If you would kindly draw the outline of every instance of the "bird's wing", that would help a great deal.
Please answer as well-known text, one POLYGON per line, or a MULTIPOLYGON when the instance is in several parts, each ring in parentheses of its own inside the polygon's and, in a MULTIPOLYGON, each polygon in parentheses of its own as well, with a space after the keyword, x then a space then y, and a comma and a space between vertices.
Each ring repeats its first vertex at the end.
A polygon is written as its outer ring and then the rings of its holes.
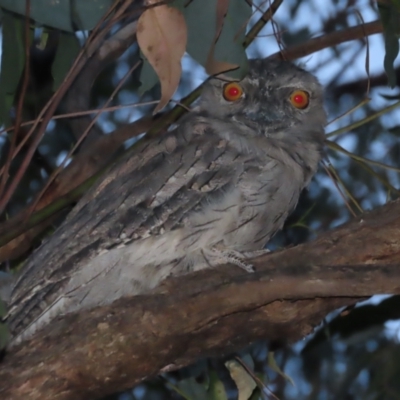
POLYGON ((119 245, 123 242, 136 240, 178 228, 183 223, 186 216, 195 210, 205 196, 222 190, 236 179, 234 171, 239 171, 233 164, 244 164, 241 156, 209 126, 204 124, 199 127, 188 119, 189 123, 180 127, 161 138, 148 140, 139 145, 133 155, 117 163, 110 171, 78 204, 58 230, 30 258, 13 290, 7 321, 14 335, 21 330, 40 314, 42 310, 58 298, 73 272, 101 252, 119 245), (192 129, 189 135, 187 131, 189 125, 192 129))

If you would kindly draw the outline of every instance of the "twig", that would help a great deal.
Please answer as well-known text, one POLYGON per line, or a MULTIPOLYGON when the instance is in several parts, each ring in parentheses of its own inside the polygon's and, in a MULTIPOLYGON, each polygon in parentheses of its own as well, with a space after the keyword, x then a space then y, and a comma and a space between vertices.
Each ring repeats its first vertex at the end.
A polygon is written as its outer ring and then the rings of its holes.
POLYGON ((384 108, 373 114, 353 123, 344 127, 331 132, 327 134, 326 135, 327 138, 345 133, 353 130, 389 112, 395 109, 400 106, 400 100, 392 105, 384 108))
MULTIPOLYGON (((87 44, 79 53, 73 65, 69 71, 64 81, 56 92, 42 109, 38 116, 37 122, 35 122, 26 137, 29 137, 40 124, 37 133, 33 139, 24 159, 13 180, 10 184, 6 192, 0 201, 0 213, 2 213, 7 204, 26 171, 29 165, 35 151, 46 129, 47 125, 61 100, 69 88, 71 84, 85 64, 86 58, 85 56, 90 57, 99 46, 101 42, 110 30, 105 28, 100 29, 104 22, 104 18, 109 15, 106 12, 106 16, 101 19, 94 29, 95 37, 93 33, 89 36, 87 44)), ((129 7, 131 1, 125 1, 123 5, 119 8, 114 17, 117 18, 129 7)), ((111 9, 115 8, 117 3, 114 3, 111 9)))
MULTIPOLYGON (((99 109, 96 115, 83 133, 79 139, 65 157, 61 164, 57 168, 49 178, 46 183, 46 184, 30 207, 31 212, 33 212, 41 198, 46 191, 62 169, 63 169, 67 161, 82 142, 85 138, 92 127, 96 122, 103 112, 103 108, 99 109)), ((115 96, 126 81, 131 75, 134 70, 138 68, 142 61, 138 61, 136 64, 131 67, 125 75, 120 81, 114 90, 111 95, 107 100, 104 107, 107 107, 114 98, 115 96)))
POLYGON ((246 48, 250 45, 260 32, 263 28, 272 18, 284 0, 275 0, 270 6, 263 14, 259 20, 254 24, 247 34, 243 43, 244 48, 246 48))

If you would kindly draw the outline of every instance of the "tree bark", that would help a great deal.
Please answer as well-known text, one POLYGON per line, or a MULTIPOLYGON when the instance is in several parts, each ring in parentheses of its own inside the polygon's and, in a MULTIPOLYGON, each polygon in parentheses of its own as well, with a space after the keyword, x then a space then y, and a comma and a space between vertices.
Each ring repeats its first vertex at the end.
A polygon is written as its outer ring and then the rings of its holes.
POLYGON ((376 293, 400 293, 400 201, 394 201, 339 228, 323 234, 313 242, 269 254, 253 261, 257 271, 253 274, 247 274, 237 267, 227 266, 212 270, 205 270, 169 280, 150 294, 119 300, 111 305, 61 317, 32 339, 14 348, 8 353, 0 366, 0 396, 1 400, 38 399, 94 399, 130 387, 149 377, 190 364, 202 357, 227 355, 259 339, 266 339, 284 344, 293 342, 309 334, 327 313, 339 307, 353 304, 376 293))

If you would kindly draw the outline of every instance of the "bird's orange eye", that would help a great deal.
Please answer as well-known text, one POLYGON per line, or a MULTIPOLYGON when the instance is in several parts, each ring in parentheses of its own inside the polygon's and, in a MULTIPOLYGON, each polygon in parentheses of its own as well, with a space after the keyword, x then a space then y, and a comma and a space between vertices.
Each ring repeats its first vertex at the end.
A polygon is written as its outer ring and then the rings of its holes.
POLYGON ((239 83, 235 82, 226 83, 223 89, 223 95, 226 101, 234 101, 238 100, 242 97, 243 93, 243 89, 239 83))
POLYGON ((308 106, 309 102, 309 95, 307 92, 300 90, 296 90, 291 94, 290 99, 291 104, 295 107, 299 109, 304 109, 308 106))

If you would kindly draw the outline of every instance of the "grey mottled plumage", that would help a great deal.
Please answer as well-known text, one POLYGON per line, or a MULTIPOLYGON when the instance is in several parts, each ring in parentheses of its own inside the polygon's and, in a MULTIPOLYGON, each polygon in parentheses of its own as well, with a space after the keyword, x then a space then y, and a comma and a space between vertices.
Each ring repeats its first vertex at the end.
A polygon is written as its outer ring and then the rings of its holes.
POLYGON ((282 225, 296 205, 300 192, 309 182, 316 170, 321 157, 326 119, 322 104, 322 89, 313 76, 290 63, 265 60, 252 60, 248 76, 241 81, 244 94, 239 100, 228 102, 223 96, 224 80, 212 79, 205 87, 198 107, 183 118, 175 129, 162 137, 143 141, 129 158, 117 163, 111 170, 77 205, 60 228, 29 259, 13 290, 6 320, 14 337, 14 344, 26 338, 60 314, 109 303, 123 296, 135 294, 151 289, 168 276, 231 262, 247 268, 246 257, 261 249, 282 225), (303 90, 309 94, 309 105, 303 109, 295 108, 289 99, 294 90, 303 90))

